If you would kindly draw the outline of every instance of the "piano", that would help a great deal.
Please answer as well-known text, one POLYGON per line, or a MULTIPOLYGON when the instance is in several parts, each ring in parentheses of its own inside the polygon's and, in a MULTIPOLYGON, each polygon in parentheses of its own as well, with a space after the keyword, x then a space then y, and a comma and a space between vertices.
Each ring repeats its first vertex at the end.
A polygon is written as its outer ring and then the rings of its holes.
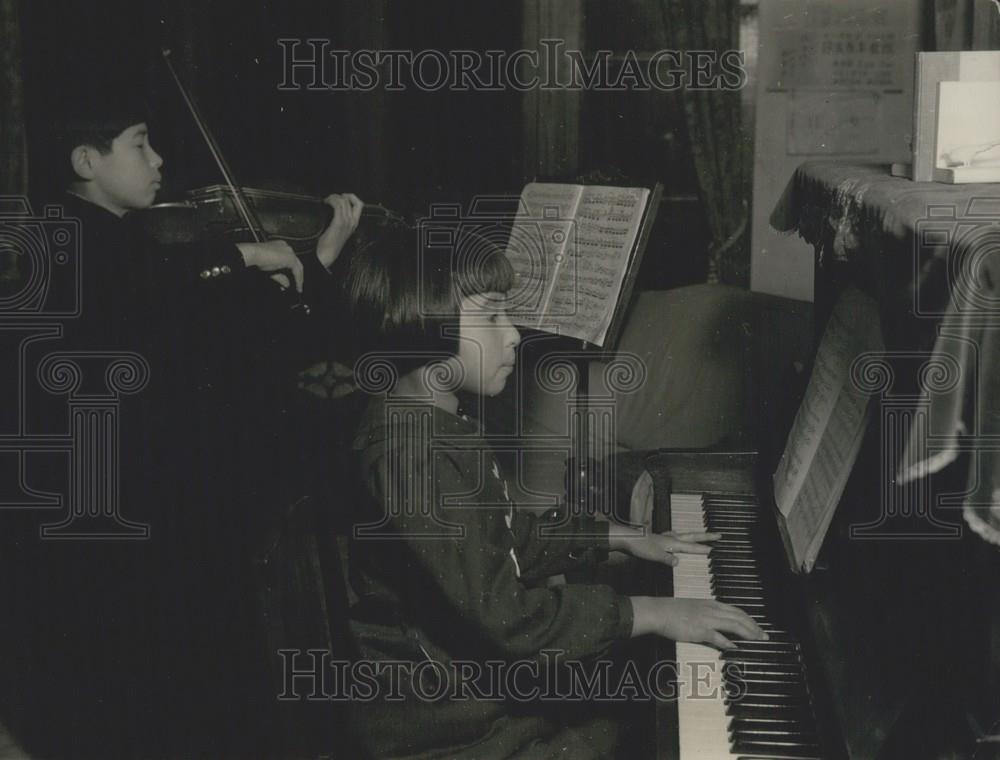
POLYGON ((736 651, 720 652, 704 645, 658 641, 656 658, 677 660, 678 700, 656 703, 655 756, 659 759, 702 760, 784 758, 858 759, 993 758, 992 745, 976 739, 999 718, 988 651, 989 626, 981 602, 997 597, 978 563, 974 536, 951 541, 861 541, 848 539, 847 528, 879 507, 869 488, 873 475, 871 441, 862 451, 814 571, 806 576, 791 573, 777 528, 768 470, 753 452, 659 452, 644 459, 654 484, 653 530, 711 530, 724 535, 708 557, 685 555, 675 569, 647 568, 647 589, 681 597, 718 599, 745 609, 770 634, 767 642, 738 642, 736 651))

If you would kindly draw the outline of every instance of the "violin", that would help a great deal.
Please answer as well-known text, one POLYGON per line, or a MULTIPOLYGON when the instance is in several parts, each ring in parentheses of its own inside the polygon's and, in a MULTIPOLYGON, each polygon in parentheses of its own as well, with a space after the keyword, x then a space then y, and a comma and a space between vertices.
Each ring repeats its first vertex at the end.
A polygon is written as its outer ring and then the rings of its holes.
MULTIPOLYGON (((320 198, 284 191, 241 187, 236 181, 217 143, 212 135, 195 102, 182 82, 172 63, 170 49, 163 49, 162 54, 167 67, 224 180, 224 184, 218 184, 189 191, 185 200, 155 204, 138 214, 146 231, 162 244, 189 243, 204 239, 223 239, 235 242, 260 242, 277 239, 286 241, 295 252, 301 254, 314 250, 318 240, 333 218, 333 209, 320 198)), ((407 224, 405 218, 377 204, 365 204, 362 216, 376 217, 385 222, 407 224)))
MULTIPOLYGON (((138 213, 146 231, 162 244, 190 243, 205 239, 241 241, 283 239, 298 254, 306 254, 315 249, 318 240, 333 218, 333 209, 320 198, 304 194, 268 189, 241 187, 238 195, 229 185, 218 184, 187 191, 185 200, 159 203, 138 213), (237 205, 245 202, 252 210, 252 214, 244 216, 237 205), (255 227, 246 221, 248 217, 254 220, 255 227)), ((382 206, 366 204, 362 210, 362 217, 387 223, 407 224, 405 218, 382 206)))

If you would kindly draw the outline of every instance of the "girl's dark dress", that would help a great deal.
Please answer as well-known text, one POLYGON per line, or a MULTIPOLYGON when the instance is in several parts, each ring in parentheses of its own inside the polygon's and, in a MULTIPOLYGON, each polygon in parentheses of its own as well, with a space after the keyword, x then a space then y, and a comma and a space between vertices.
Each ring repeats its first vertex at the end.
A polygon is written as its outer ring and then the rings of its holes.
MULTIPOLYGON (((476 423, 427 404, 374 398, 369 405, 354 444, 364 491, 349 551, 351 587, 357 598, 350 611, 351 636, 360 662, 400 661, 408 666, 398 670, 398 700, 386 699, 392 685, 388 669, 380 675, 373 700, 352 700, 352 722, 364 747, 376 758, 610 758, 616 734, 613 722, 591 719, 570 727, 537 702, 512 699, 498 678, 500 694, 490 691, 489 678, 481 682, 482 690, 465 689, 453 700, 456 672, 488 662, 543 661, 542 650, 556 650, 564 660, 588 661, 630 636, 633 612, 629 599, 602 585, 543 585, 539 580, 597 560, 608 548, 608 523, 578 517, 562 526, 563 538, 538 536, 543 524, 558 524, 556 510, 541 516, 516 510, 507 497, 507 488, 494 456, 476 423), (413 665, 430 660, 445 666, 434 671, 425 667, 423 678, 445 673, 451 687, 441 699, 425 699, 436 687, 427 679, 414 694, 413 665)), ((579 702, 568 712, 579 717, 588 710, 579 702)))

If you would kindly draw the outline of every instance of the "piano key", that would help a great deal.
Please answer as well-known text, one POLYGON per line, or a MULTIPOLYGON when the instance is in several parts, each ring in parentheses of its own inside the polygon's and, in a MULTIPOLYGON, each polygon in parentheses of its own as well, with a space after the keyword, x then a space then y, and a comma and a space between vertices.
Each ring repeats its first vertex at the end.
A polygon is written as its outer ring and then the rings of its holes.
POLYGON ((762 675, 766 674, 777 675, 801 675, 801 669, 798 663, 786 664, 762 663, 742 663, 729 666, 733 669, 732 675, 762 675))
POLYGON ((726 713, 732 717, 752 718, 767 716, 776 717, 780 716, 789 719, 807 719, 811 714, 807 705, 798 700, 787 697, 766 697, 759 695, 755 696, 747 696, 740 700, 730 700, 725 706, 726 713))
POLYGON ((769 653, 761 652, 751 652, 741 653, 736 650, 727 650, 721 654, 724 661, 735 666, 752 663, 765 664, 777 664, 797 667, 801 666, 801 659, 794 654, 778 651, 769 653))
POLYGON ((748 731, 766 727, 786 729, 793 732, 808 732, 809 726, 807 721, 777 715, 762 717, 745 717, 733 718, 730 723, 730 731, 748 731))
POLYGON ((737 741, 734 747, 735 751, 741 754, 759 752, 771 757, 776 756, 786 758, 810 758, 819 757, 820 749, 817 743, 809 743, 783 742, 779 740, 772 741, 737 741))
POLYGON ((809 708, 800 704, 792 704, 787 701, 779 702, 774 700, 758 701, 727 705, 725 709, 726 715, 734 720, 743 718, 776 717, 799 720, 812 723, 813 717, 809 708))

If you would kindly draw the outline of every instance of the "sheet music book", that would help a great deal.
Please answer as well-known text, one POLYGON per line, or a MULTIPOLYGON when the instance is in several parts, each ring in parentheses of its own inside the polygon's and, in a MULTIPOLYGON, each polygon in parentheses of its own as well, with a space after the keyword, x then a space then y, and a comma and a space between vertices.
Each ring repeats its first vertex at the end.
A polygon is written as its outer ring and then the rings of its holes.
POLYGON ((573 337, 605 349, 615 345, 663 188, 658 184, 653 188, 543 183, 529 183, 523 190, 506 253, 513 266, 517 280, 511 294, 511 319, 517 325, 573 337))
POLYGON ((806 392, 789 434, 783 455, 773 476, 774 493, 779 527, 793 572, 811 571, 858 454, 867 424, 870 394, 852 382, 851 365, 863 353, 884 351, 878 308, 874 300, 852 287, 840 297, 825 330, 806 392))

